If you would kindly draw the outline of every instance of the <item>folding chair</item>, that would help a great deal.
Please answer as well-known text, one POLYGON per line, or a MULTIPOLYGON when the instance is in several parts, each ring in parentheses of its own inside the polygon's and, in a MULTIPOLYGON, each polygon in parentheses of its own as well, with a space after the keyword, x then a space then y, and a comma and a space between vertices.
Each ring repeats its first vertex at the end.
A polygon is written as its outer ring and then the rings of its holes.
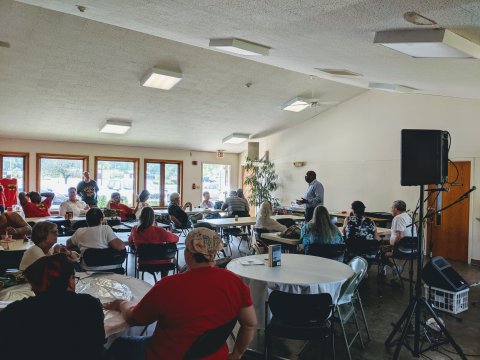
MULTIPOLYGON (((265 359, 272 359, 272 337, 276 336, 284 338, 299 340, 316 340, 322 343, 329 341, 334 360, 335 358, 335 352, 333 326, 329 320, 332 313, 333 307, 331 295, 327 293, 313 294, 297 294, 278 291, 274 290, 270 295, 265 307, 265 359), (268 307, 272 314, 272 318, 268 324, 268 307)), ((321 351, 320 354, 325 356, 325 351, 321 351)))
POLYGON ((126 250, 119 251, 111 248, 101 249, 97 249, 89 248, 84 251, 82 258, 82 262, 88 267, 106 267, 95 271, 109 271, 124 275, 125 270, 123 267, 119 267, 125 260, 127 255, 126 250))
POLYGON ((391 258, 394 265, 393 271, 397 271, 398 276, 400 280, 401 287, 404 288, 403 278, 401 276, 405 268, 406 263, 410 261, 410 265, 409 270, 410 275, 413 279, 413 262, 417 257, 417 251, 418 241, 417 237, 403 237, 395 246, 391 258), (404 261, 403 262, 400 269, 396 260, 404 261))
POLYGON ((156 273, 165 271, 169 272, 172 269, 174 274, 176 272, 178 260, 178 250, 175 243, 164 243, 160 244, 140 244, 137 249, 138 261, 137 270, 142 273, 142 281, 144 278, 144 273, 147 272, 151 274, 154 278, 155 282, 157 282, 156 273))
MULTIPOLYGON (((359 283, 360 284, 365 277, 367 273, 368 267, 368 261, 361 257, 354 257, 348 264, 354 271, 357 274, 359 283)), ((359 291, 358 292, 358 286, 352 298, 354 302, 358 302, 361 312, 363 321, 365 326, 368 339, 369 340, 371 339, 367 322, 365 313, 359 291)))
POLYGON ((326 258, 343 262, 343 259, 345 254, 346 248, 346 244, 327 244, 313 243, 308 246, 307 256, 309 255, 326 258))

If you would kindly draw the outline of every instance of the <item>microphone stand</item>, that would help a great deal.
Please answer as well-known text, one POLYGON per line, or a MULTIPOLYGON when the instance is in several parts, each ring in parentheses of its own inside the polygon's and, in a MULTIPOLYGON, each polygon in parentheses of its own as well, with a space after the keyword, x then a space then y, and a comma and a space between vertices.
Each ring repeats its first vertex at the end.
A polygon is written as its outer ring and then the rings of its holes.
MULTIPOLYGON (((418 357, 423 353, 432 349, 436 349, 440 345, 446 344, 450 343, 462 360, 467 360, 466 356, 458 345, 451 336, 440 319, 427 300, 423 297, 421 288, 422 282, 421 272, 423 268, 423 226, 424 216, 423 212, 424 194, 424 185, 420 185, 419 228, 417 232, 418 236, 417 253, 417 277, 415 287, 415 293, 404 312, 385 341, 386 347, 391 347, 396 343, 395 351, 393 356, 393 360, 397 360, 399 356, 402 346, 404 346, 411 352, 414 357, 418 357), (432 316, 446 339, 439 343, 435 343, 423 349, 420 348, 420 338, 421 334, 420 323, 420 317, 422 308, 432 316), (414 344, 413 348, 405 341, 408 330, 412 321, 414 318, 414 344), (395 335, 401 331, 400 338, 394 342, 395 335)), ((467 198, 470 193, 477 189, 474 186, 451 204, 430 214, 432 216, 451 207, 467 198)))

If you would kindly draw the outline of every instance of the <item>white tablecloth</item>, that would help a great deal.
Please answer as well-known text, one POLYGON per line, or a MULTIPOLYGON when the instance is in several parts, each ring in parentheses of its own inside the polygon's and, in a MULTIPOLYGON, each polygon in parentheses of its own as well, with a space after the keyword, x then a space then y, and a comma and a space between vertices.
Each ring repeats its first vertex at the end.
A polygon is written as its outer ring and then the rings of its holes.
POLYGON ((227 269, 240 276, 249 287, 257 316, 258 328, 264 328, 265 302, 272 290, 278 290, 286 292, 311 294, 322 293, 329 293, 332 297, 333 302, 336 302, 339 296, 342 284, 354 274, 352 269, 348 266, 337 261, 313 256, 294 254, 282 254, 282 266, 272 268, 265 265, 242 265, 242 262, 250 260, 264 260, 269 256, 263 255, 257 255, 239 258, 233 260, 227 265, 227 269))
MULTIPOLYGON (((98 298, 102 303, 113 300, 113 297, 121 298, 135 302, 139 302, 142 297, 150 290, 151 286, 149 283, 138 279, 117 274, 106 274, 85 272, 76 274, 81 278, 77 285, 77 292, 89 293, 91 295, 98 298)), ((115 338, 121 336, 130 336, 139 335, 145 326, 140 326, 130 327, 118 311, 104 311, 105 317, 104 324, 107 341, 106 347, 109 347, 115 338)), ((34 296, 29 284, 23 284, 0 290, 0 301, 13 301, 22 299, 29 296, 34 296)), ((145 335, 152 335, 155 323, 149 326, 145 335)))

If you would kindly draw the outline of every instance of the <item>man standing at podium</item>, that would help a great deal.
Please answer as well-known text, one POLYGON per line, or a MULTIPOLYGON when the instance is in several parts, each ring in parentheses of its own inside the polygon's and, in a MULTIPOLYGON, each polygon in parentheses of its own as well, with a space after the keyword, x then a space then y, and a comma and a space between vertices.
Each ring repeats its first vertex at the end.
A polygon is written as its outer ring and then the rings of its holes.
POLYGON ((312 219, 314 208, 319 205, 323 205, 324 201, 324 190, 323 186, 316 178, 316 173, 310 170, 306 173, 305 180, 309 185, 306 192, 302 198, 295 202, 299 205, 305 204, 305 221, 307 222, 312 219))

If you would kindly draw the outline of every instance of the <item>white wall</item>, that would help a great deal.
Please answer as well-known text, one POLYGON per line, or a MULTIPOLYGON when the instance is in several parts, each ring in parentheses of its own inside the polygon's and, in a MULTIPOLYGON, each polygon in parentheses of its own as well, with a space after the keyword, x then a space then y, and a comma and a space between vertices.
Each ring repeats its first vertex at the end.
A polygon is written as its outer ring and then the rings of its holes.
MULTIPOLYGON (((480 143, 478 139, 480 132, 480 100, 470 100, 412 94, 396 94, 377 91, 369 91, 307 121, 299 125, 261 140, 261 152, 268 150, 280 178, 280 188, 277 195, 285 205, 304 194, 307 185, 303 179, 307 170, 314 170, 325 188, 325 205, 331 210, 348 210, 353 200, 361 200, 365 202, 368 211, 389 211, 392 201, 398 199, 405 199, 409 208, 414 208, 418 198, 418 187, 400 187, 400 130, 406 128, 418 128, 447 130, 451 133, 452 141, 449 157, 454 160, 472 160, 472 175, 471 184, 480 188, 480 177, 476 174, 480 164, 480 143), (306 167, 296 168, 292 165, 294 161, 306 161, 306 167)), ((479 214, 480 191, 476 191, 471 198, 470 219, 470 258, 480 259, 480 222, 475 219, 479 214)))
POLYGON ((144 179, 144 159, 180 160, 183 161, 183 181, 182 200, 184 203, 188 201, 194 204, 199 204, 201 200, 202 162, 208 163, 231 164, 231 178, 230 180, 232 188, 238 188, 238 171, 239 167, 237 154, 225 154, 225 157, 220 159, 216 158, 216 153, 181 150, 170 150, 157 148, 145 147, 118 146, 110 145, 76 143, 0 138, 0 151, 9 151, 28 152, 30 156, 29 181, 29 189, 32 190, 36 189, 36 153, 84 155, 89 155, 89 172, 94 175, 94 160, 95 156, 105 156, 139 158, 139 189, 143 189, 144 179), (194 191, 192 188, 192 182, 198 186, 194 191), (199 165, 192 165, 192 161, 197 161, 199 165))

